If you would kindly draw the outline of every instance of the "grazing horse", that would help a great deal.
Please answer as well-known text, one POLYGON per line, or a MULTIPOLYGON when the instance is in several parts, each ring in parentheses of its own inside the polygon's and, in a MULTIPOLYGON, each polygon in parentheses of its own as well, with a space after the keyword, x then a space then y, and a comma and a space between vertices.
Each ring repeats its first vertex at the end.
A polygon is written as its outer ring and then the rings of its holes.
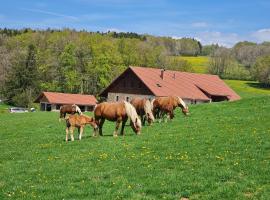
POLYGON ((74 104, 72 105, 64 105, 60 107, 60 114, 59 121, 62 121, 60 120, 65 118, 67 113, 69 114, 73 114, 72 115, 76 113, 78 113, 80 116, 82 113, 79 107, 80 106, 78 106, 74 104))
POLYGON ((150 125, 154 122, 154 118, 151 107, 151 103, 148 99, 144 98, 133 98, 130 102, 135 108, 139 116, 140 116, 143 123, 144 126, 145 124, 146 119, 150 125))
POLYGON ((83 115, 71 115, 66 118, 65 117, 66 123, 66 143, 68 140, 68 135, 70 130, 71 136, 71 141, 74 141, 74 138, 73 133, 75 128, 78 128, 79 133, 79 140, 81 140, 83 132, 85 125, 90 124, 94 129, 95 131, 98 128, 96 122, 95 124, 95 120, 91 117, 81 114, 83 115))
POLYGON ((118 130, 121 122, 122 122, 121 135, 124 135, 124 127, 129 117, 131 121, 131 126, 134 132, 138 135, 140 134, 141 126, 141 121, 137 113, 135 108, 129 103, 125 101, 121 102, 118 102, 114 103, 104 102, 97 105, 96 106, 94 110, 94 116, 99 129, 99 133, 102 137, 102 127, 106 118, 107 120, 112 121, 116 121, 116 125, 115 130, 113 134, 113 136, 117 137, 118 135, 118 130))
POLYGON ((180 107, 182 109, 182 113, 185 115, 188 115, 189 113, 188 107, 185 103, 180 97, 176 96, 170 96, 168 97, 157 97, 153 102, 153 111, 155 115, 155 117, 157 117, 162 118, 166 113, 172 120, 174 117, 174 110, 176 107, 180 107))

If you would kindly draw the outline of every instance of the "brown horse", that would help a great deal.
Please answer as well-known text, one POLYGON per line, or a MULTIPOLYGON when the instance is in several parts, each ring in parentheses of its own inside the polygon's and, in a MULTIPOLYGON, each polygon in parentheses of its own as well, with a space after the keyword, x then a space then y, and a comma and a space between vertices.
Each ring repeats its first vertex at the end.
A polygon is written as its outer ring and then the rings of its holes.
POLYGON ((80 106, 78 106, 74 104, 72 105, 64 105, 60 107, 60 114, 59 121, 62 121, 60 120, 65 118, 67 113, 69 114, 73 114, 72 115, 76 113, 78 113, 80 116, 82 113, 79 107, 80 106))
POLYGON ((185 103, 180 97, 174 96, 171 96, 167 97, 158 97, 153 101, 152 102, 152 108, 156 118, 163 118, 166 113, 168 115, 170 119, 173 119, 174 117, 174 111, 176 107, 180 107, 182 109, 182 113, 185 115, 188 115, 189 113, 188 107, 185 103))
POLYGON ((97 105, 94 110, 94 114, 96 122, 98 125, 99 129, 99 133, 102 137, 102 127, 106 118, 107 120, 112 121, 116 121, 116 127, 113 136, 117 137, 118 135, 118 130, 121 122, 122 122, 121 135, 124 135, 124 127, 129 117, 131 121, 131 126, 134 132, 139 135, 140 134, 141 126, 141 121, 136 112, 135 108, 129 103, 125 101, 121 102, 113 103, 104 102, 97 105))
POLYGON ((145 124, 146 119, 150 125, 154 122, 154 118, 151 107, 151 104, 149 100, 145 98, 133 98, 130 103, 134 106, 139 116, 140 116, 143 123, 144 126, 145 124))
POLYGON ((74 141, 74 138, 73 133, 75 128, 78 128, 79 133, 79 140, 81 140, 83 132, 85 125, 90 124, 94 129, 95 131, 98 128, 96 122, 95 124, 95 120, 93 118, 82 114, 83 115, 71 115, 66 118, 66 143, 68 140, 68 135, 70 130, 71 136, 71 141, 74 141))

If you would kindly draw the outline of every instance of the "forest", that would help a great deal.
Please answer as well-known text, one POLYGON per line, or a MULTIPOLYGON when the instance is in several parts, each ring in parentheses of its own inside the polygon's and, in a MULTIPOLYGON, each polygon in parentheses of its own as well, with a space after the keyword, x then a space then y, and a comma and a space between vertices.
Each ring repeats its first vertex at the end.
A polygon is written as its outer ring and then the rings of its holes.
POLYGON ((216 74, 226 79, 258 80, 265 86, 269 86, 270 82, 270 42, 266 42, 259 44, 248 42, 240 42, 231 48, 222 47, 216 44, 208 45, 202 45, 198 40, 191 38, 186 38, 176 39, 169 37, 160 37, 148 35, 143 35, 135 33, 99 32, 79 31, 68 29, 55 30, 55 29, 40 30, 24 29, 0 29, 0 99, 4 100, 8 104, 20 106, 30 106, 36 96, 42 91, 54 91, 72 93, 92 94, 96 95, 124 70, 130 65, 134 66, 153 67, 192 72, 197 72, 190 62, 178 58, 182 56, 210 56, 207 72, 211 74, 216 74))

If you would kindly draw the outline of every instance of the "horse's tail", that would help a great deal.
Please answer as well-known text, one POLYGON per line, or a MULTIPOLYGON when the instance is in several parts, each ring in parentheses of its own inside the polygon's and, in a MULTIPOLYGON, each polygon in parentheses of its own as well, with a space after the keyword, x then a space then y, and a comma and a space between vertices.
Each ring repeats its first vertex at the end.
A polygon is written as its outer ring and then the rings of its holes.
POLYGON ((124 100, 125 109, 128 116, 130 118, 133 123, 137 125, 137 127, 141 128, 142 126, 141 121, 136 111, 136 110, 133 105, 132 106, 129 102, 125 101, 124 100))
POLYGON ((94 113, 96 109, 98 105, 98 104, 95 104, 93 111, 94 113))
POLYGON ((151 103, 148 99, 145 101, 144 110, 145 112, 148 117, 154 122, 155 119, 152 111, 152 107, 151 103))
POLYGON ((61 122, 62 118, 62 114, 63 116, 62 111, 63 107, 61 106, 59 110, 59 122, 61 122))
POLYGON ((78 108, 80 107, 74 104, 75 108, 76 108, 76 112, 80 115, 82 115, 82 112, 80 108, 78 108))
POLYGON ((152 112, 154 108, 154 104, 155 98, 150 101, 151 107, 152 112))

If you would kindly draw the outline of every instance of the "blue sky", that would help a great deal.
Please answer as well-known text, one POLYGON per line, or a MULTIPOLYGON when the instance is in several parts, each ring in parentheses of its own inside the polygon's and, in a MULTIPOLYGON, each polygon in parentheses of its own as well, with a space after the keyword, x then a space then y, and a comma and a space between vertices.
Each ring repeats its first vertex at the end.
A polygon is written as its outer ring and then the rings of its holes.
POLYGON ((186 37, 192 37, 198 39, 204 44, 217 43, 227 46, 231 46, 239 41, 247 40, 257 42, 270 41, 270 0, 177 0, 40 0, 10 0, 1 2, 0 11, 0 27, 19 28, 29 27, 42 29, 49 28, 74 28, 78 30, 83 29, 90 31, 106 31, 111 30, 118 31, 144 33, 160 36, 169 36, 177 38, 186 37))

